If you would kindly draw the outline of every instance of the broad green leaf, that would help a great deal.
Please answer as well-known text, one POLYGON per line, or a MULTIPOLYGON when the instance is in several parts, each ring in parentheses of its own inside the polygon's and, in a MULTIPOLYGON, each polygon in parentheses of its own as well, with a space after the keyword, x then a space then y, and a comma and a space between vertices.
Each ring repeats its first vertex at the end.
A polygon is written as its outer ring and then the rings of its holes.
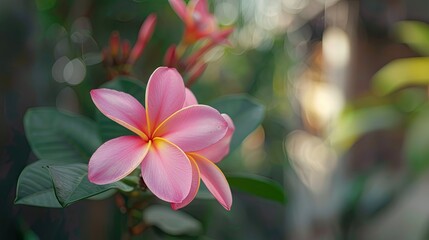
POLYGON ((230 152, 237 148, 246 137, 252 132, 256 129, 263 119, 265 110, 264 106, 259 103, 255 100, 248 96, 242 95, 232 95, 230 96, 222 97, 209 104, 218 110, 222 113, 228 114, 232 119, 236 128, 231 142, 230 148, 230 152))
POLYGON ((410 166, 413 171, 417 173, 421 173, 429 168, 429 108, 427 107, 421 112, 420 112, 412 122, 407 130, 405 138, 404 149, 405 155, 410 166))
MULTIPOLYGON (((50 173, 48 169, 53 167, 57 167, 65 165, 66 163, 60 161, 50 160, 39 160, 25 167, 21 173, 18 179, 17 186, 15 203, 20 204, 44 207, 58 208, 62 207, 56 196, 53 182, 50 173)), ((94 199, 102 199, 105 197, 103 193, 93 196, 94 199)))
POLYGON ((227 180, 231 187, 256 196, 270 200, 276 201, 285 205, 286 201, 284 190, 280 184, 270 179, 260 176, 248 174, 235 174, 233 175, 228 175, 227 180))
POLYGON ((58 201, 55 195, 54 188, 47 166, 54 164, 60 164, 54 162, 51 160, 39 160, 25 167, 21 173, 18 179, 17 186, 15 203, 36 206, 57 208, 61 208, 61 205, 58 201))
POLYGON ((184 212, 180 211, 175 211, 168 207, 159 205, 154 205, 145 209, 143 213, 143 219, 147 224, 153 225, 157 227, 166 233, 173 235, 197 235, 202 232, 202 224, 197 220, 184 212))
POLYGON ((40 159, 53 160, 64 162, 87 162, 94 151, 98 148, 101 143, 95 123, 85 117, 63 112, 53 108, 32 108, 25 113, 24 123, 26 134, 33 151, 40 159))
POLYGON ((386 65, 375 74, 373 78, 373 87, 376 92, 381 95, 385 95, 395 91, 406 86, 413 85, 425 85, 429 84, 429 57, 417 57, 415 58, 410 58, 398 59, 391 62, 386 65))
POLYGON ((401 21, 394 26, 394 31, 397 36, 399 40, 407 44, 416 51, 424 55, 429 55, 429 25, 423 22, 415 21, 401 21))
POLYGON ((94 196, 87 198, 90 200, 103 200, 111 197, 117 193, 117 189, 111 189, 109 190, 108 190, 104 192, 98 194, 94 196))
MULTIPOLYGON (((115 90, 127 93, 135 97, 138 101, 144 105, 145 97, 145 86, 140 82, 122 76, 114 79, 114 80, 100 86, 100 88, 106 88, 115 90)), ((97 122, 100 127, 100 132, 101 138, 105 141, 121 136, 128 135, 135 135, 134 133, 122 126, 111 120, 105 116, 98 110, 96 112, 96 118, 97 122)))
POLYGON ((107 191, 111 189, 119 189, 125 191, 131 191, 133 188, 121 182, 116 182, 111 184, 101 185, 97 185, 89 182, 88 177, 88 168, 87 164, 76 163, 72 164, 58 166, 49 166, 48 168, 54 184, 54 189, 57 197, 61 205, 65 207, 77 201, 88 198, 107 191))

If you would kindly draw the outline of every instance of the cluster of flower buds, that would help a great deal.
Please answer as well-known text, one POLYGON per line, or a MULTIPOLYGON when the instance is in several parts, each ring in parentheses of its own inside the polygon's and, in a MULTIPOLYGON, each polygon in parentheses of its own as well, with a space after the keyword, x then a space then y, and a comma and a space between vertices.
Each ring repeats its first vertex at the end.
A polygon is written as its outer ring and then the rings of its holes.
MULTIPOLYGON (((205 54, 218 45, 228 43, 227 37, 232 33, 233 28, 220 29, 214 16, 209 12, 207 0, 192 0, 186 5, 183 0, 169 0, 170 4, 180 19, 184 22, 185 30, 180 45, 173 45, 168 48, 164 57, 164 65, 169 67, 176 68, 182 75, 186 77, 186 84, 189 88, 203 73, 208 65, 202 59, 205 54), (203 44, 196 44, 201 42, 203 44)), ((140 56, 151 37, 155 27, 156 19, 156 15, 149 15, 142 25, 139 34, 138 39, 134 47, 130 51, 130 42, 121 40, 118 32, 113 32, 110 38, 109 46, 103 50, 103 62, 108 72, 108 78, 111 79, 119 75, 130 75, 133 65, 140 56)))
POLYGON ((137 60, 142 54, 153 33, 155 27, 156 21, 156 17, 153 13, 146 18, 140 29, 137 41, 132 49, 128 40, 121 41, 119 33, 115 31, 111 35, 109 41, 109 46, 103 50, 102 55, 103 59, 103 63, 106 68, 108 72, 108 78, 111 79, 119 75, 130 75, 131 73, 132 67, 137 60))
POLYGON ((214 16, 209 12, 208 7, 207 0, 191 0, 187 6, 183 0, 169 0, 170 4, 175 11, 179 18, 184 22, 185 26, 185 32, 183 38, 184 44, 193 44, 200 40, 205 39, 209 39, 216 42, 221 43, 225 41, 228 36, 232 31, 232 28, 220 29, 214 16))
POLYGON ((220 29, 214 16, 208 11, 208 5, 206 0, 191 0, 187 6, 183 0, 169 0, 170 4, 176 13, 185 25, 185 29, 181 44, 178 46, 174 45, 170 46, 165 55, 164 60, 164 65, 176 68, 183 75, 188 76, 186 85, 189 87, 191 85, 200 77, 207 67, 206 63, 201 60, 204 55, 213 48, 218 45, 223 44, 228 42, 227 38, 231 34, 233 30, 232 28, 220 29), (198 49, 186 55, 187 48, 200 41, 205 41, 203 45, 198 49))

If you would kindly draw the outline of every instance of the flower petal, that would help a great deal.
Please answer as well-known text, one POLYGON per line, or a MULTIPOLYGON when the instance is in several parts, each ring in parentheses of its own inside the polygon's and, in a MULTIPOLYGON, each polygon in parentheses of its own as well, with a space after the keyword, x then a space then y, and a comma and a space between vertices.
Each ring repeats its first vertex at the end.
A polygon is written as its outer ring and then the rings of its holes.
POLYGON ((185 101, 183 107, 183 108, 189 106, 193 105, 197 105, 198 103, 198 102, 196 98, 190 89, 186 88, 185 89, 185 101))
POLYGON ((188 152, 197 151, 207 147, 217 142, 224 137, 228 129, 228 124, 217 110, 211 107, 204 105, 193 105, 182 109, 173 114, 167 119, 155 130, 154 135, 160 137, 164 138, 180 147, 183 151, 188 152))
POLYGON ((182 202, 188 195, 190 191, 192 179, 192 166, 186 154, 179 148, 177 146, 166 140, 161 138, 155 138, 149 151, 141 165, 142 178, 147 186, 152 192, 155 195, 159 198, 167 202, 178 203, 182 202))
POLYGON ((198 35, 202 35, 199 37, 204 37, 208 34, 218 29, 218 25, 216 20, 215 18, 209 11, 207 0, 191 0, 188 5, 188 11, 193 14, 192 15, 194 21, 194 25, 198 30, 198 35))
POLYGON ((182 108, 185 98, 185 87, 181 76, 175 68, 159 67, 154 71, 149 80, 146 91, 146 108, 149 128, 149 132, 151 132, 164 120, 175 112, 182 108))
POLYGON ((178 58, 176 52, 176 45, 173 44, 167 49, 165 54, 164 57, 164 65, 168 67, 173 67, 177 66, 178 60, 178 58))
POLYGON ((99 110, 106 116, 121 125, 127 128, 140 136, 144 139, 147 139, 146 132, 146 115, 144 107, 133 97, 127 93, 121 92, 115 90, 107 89, 95 89, 90 92, 93 101, 99 110))
POLYGON ((204 149, 197 151, 196 153, 202 156, 203 156, 213 162, 216 163, 222 160, 229 152, 231 139, 235 130, 235 127, 231 118, 226 114, 222 114, 222 115, 228 124, 228 130, 224 137, 221 140, 214 144, 204 149))
POLYGON ((204 21, 206 17, 212 16, 210 12, 209 12, 207 0, 191 0, 189 3, 189 7, 192 9, 202 18, 201 21, 204 21))
POLYGON ((190 191, 186 198, 180 203, 172 203, 171 205, 172 209, 177 210, 186 206, 194 199, 199 189, 200 183, 200 173, 197 165, 194 160, 190 157, 188 156, 189 159, 192 166, 192 181, 190 191))
POLYGON ((134 64, 136 60, 140 57, 143 52, 144 49, 147 44, 152 36, 156 23, 156 15, 154 14, 150 14, 143 23, 140 29, 138 39, 132 50, 128 60, 129 65, 130 64, 134 64))
POLYGON ((199 155, 195 154, 190 154, 190 156, 194 158, 197 164, 201 174, 201 178, 208 189, 218 201, 225 209, 230 210, 232 203, 232 196, 230 188, 228 183, 224 175, 220 169, 212 162, 205 158, 199 155))
POLYGON ((188 17, 186 5, 184 1, 182 0, 169 0, 169 2, 171 6, 176 13, 180 19, 186 23, 187 22, 189 17, 188 17))
POLYGON ((89 162, 88 169, 88 179, 95 184, 106 184, 115 182, 129 175, 141 162, 148 152, 149 144, 137 136, 123 136, 108 141, 99 147, 92 156, 89 162))

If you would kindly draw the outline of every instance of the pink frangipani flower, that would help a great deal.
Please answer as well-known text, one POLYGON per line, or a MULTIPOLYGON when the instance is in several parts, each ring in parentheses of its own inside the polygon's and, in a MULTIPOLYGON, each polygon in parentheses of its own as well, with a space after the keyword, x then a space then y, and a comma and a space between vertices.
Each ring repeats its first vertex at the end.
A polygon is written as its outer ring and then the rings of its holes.
POLYGON ((160 67, 154 71, 150 78, 146 89, 145 108, 133 97, 126 93, 108 89, 97 89, 91 91, 92 100, 100 111, 109 118, 132 131, 137 136, 123 136, 108 141, 99 147, 90 159, 88 169, 88 179, 95 184, 106 184, 118 181, 128 175, 140 165, 141 175, 149 190, 160 199, 171 203, 173 208, 177 209, 185 206, 194 198, 198 189, 200 176, 211 192, 224 207, 229 210, 232 203, 231 191, 225 177, 215 163, 221 160, 229 151, 229 144, 234 128, 232 121, 227 115, 221 114, 214 108, 204 105, 199 105, 190 90, 185 88, 182 77, 174 68, 160 67))
POLYGON ((187 6, 183 0, 169 0, 169 2, 172 7, 181 20, 185 23, 185 30, 184 39, 186 43, 193 43, 201 39, 206 38, 210 38, 216 42, 222 42, 226 40, 226 39, 233 30, 232 28, 223 29, 219 29, 217 22, 214 16, 209 12, 207 0, 190 0, 187 6))

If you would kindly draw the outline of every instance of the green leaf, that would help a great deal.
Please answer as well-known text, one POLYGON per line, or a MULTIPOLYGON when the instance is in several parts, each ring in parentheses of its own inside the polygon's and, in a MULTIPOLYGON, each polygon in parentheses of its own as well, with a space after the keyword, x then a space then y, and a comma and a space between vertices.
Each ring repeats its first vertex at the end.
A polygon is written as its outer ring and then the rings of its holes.
POLYGON ((24 123, 26 134, 33 151, 40 159, 53 160, 64 162, 87 162, 92 154, 100 145, 101 141, 98 135, 97 127, 94 122, 84 117, 59 111, 53 108, 34 108, 27 111, 24 118, 24 123))
POLYGON ((197 235, 202 232, 202 224, 197 220, 184 212, 180 211, 175 211, 168 207, 159 205, 154 205, 145 209, 143 213, 143 219, 147 224, 153 225, 157 227, 166 233, 173 235, 197 235))
POLYGON ((407 44, 416 51, 424 55, 429 55, 429 25, 425 23, 417 21, 401 21, 394 26, 394 31, 398 38, 403 42, 407 44))
POLYGON ((45 207, 60 208, 61 206, 56 197, 53 184, 47 168, 48 165, 57 164, 62 164, 51 160, 39 160, 25 167, 21 173, 18 179, 17 186, 15 203, 28 205, 45 207))
POLYGON ((377 130, 388 129, 396 126, 401 122, 402 118, 401 114, 393 107, 389 105, 383 105, 379 106, 374 106, 357 109, 351 109, 343 113, 340 117, 336 126, 331 133, 329 137, 329 141, 338 151, 343 152, 347 150, 363 135, 377 130))
MULTIPOLYGON (((143 106, 145 99, 145 85, 142 83, 122 76, 114 79, 114 80, 100 86, 100 88, 106 88, 128 93, 137 99, 143 106)), ((100 132, 101 138, 105 141, 121 136, 128 135, 135 135, 134 133, 122 126, 111 120, 105 116, 97 109, 95 117, 97 122, 100 127, 100 132)))
POLYGON ((429 57, 419 57, 413 58, 398 59, 391 62, 386 65, 374 75, 373 80, 373 87, 376 92, 381 95, 386 95, 406 86, 413 85, 425 85, 429 84, 429 57))
POLYGON ((421 173, 426 171, 429 167, 429 107, 427 107, 418 114, 412 122, 407 130, 405 138, 404 149, 405 155, 410 166, 412 170, 416 173, 421 173))
POLYGON ((264 117, 265 107, 252 98, 248 96, 242 95, 232 95, 230 96, 222 97, 209 104, 218 110, 222 113, 228 114, 232 119, 236 128, 233 137, 231 141, 230 152, 237 148, 241 143, 249 134, 255 130, 262 121, 264 117))
POLYGON ((233 175, 228 175, 227 180, 231 187, 262 198, 278 202, 284 204, 286 203, 285 193, 281 185, 273 180, 261 176, 246 174, 235 174, 233 175))
POLYGON ((111 189, 119 189, 123 191, 131 191, 133 188, 119 181, 111 184, 101 185, 97 185, 89 182, 88 177, 88 168, 87 164, 77 163, 59 166, 49 166, 48 168, 53 182, 56 195, 61 205, 65 207, 77 201, 88 198, 107 191, 111 189))
POLYGON ((117 193, 117 189, 111 189, 109 190, 108 190, 104 192, 98 194, 94 196, 87 198, 90 200, 103 200, 111 197, 117 193))

